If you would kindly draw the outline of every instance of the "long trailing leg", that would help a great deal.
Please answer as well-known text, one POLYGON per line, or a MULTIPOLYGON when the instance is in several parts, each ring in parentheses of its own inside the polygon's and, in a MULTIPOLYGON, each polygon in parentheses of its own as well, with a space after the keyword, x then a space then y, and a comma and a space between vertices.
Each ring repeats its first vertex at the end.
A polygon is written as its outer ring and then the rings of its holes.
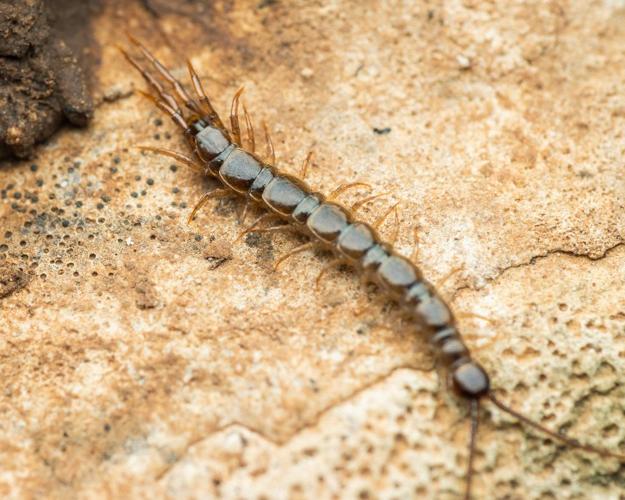
POLYGON ((199 104, 193 99, 189 95, 179 82, 173 76, 165 66, 152 55, 150 51, 146 48, 135 38, 131 34, 127 34, 130 41, 140 49, 143 54, 152 64, 161 75, 166 79, 187 108, 194 113, 200 115, 202 114, 202 110, 199 104))
POLYGON ((212 105, 204 90, 202 83, 190 60, 187 60, 188 71, 189 71, 194 89, 207 116, 206 117, 209 121, 213 123, 223 130, 225 130, 225 127, 218 114, 212 105))
POLYGON ((198 162, 191 157, 179 152, 163 148, 148 146, 141 145, 136 148, 143 151, 147 151, 155 153, 175 159, 176 161, 185 165, 189 167, 193 170, 199 173, 203 173, 204 167, 198 162))
POLYGON ((238 111, 239 109, 240 97, 244 90, 243 86, 238 89, 238 90, 233 97, 231 105, 230 114, 231 129, 233 140, 233 142, 239 146, 242 146, 241 137, 241 133, 239 121, 238 111))
POLYGON ((231 190, 223 188, 224 189, 218 188, 220 189, 215 189, 204 194, 196 204, 193 209, 188 219, 188 223, 191 223, 195 217, 197 213, 210 199, 215 198, 231 196, 234 194, 231 190))
POLYGON ((581 443, 576 439, 564 435, 556 431, 552 430, 529 418, 502 402, 490 391, 486 396, 491 402, 501 410, 507 413, 523 423, 549 436, 555 440, 563 443, 568 446, 597 454, 601 456, 615 458, 622 462, 625 462, 625 454, 618 453, 594 446, 581 443))

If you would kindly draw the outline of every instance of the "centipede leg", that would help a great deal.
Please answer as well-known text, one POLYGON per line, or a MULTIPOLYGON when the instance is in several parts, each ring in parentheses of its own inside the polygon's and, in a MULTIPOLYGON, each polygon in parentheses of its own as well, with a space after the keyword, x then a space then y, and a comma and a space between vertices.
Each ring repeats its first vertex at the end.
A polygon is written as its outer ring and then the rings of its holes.
POLYGON ((371 185, 367 183, 361 182, 353 182, 349 183, 342 184, 329 194, 326 199, 327 201, 331 201, 335 200, 343 193, 351 189, 359 187, 364 187, 371 190, 371 185))
POLYGON ((384 222, 389 215, 394 211, 395 211, 399 203, 397 203, 392 206, 377 219, 372 225, 375 229, 378 229, 384 222))
POLYGON ((198 103, 190 97, 180 83, 160 61, 146 48, 135 38, 131 34, 127 34, 130 41, 138 47, 146 58, 148 59, 165 80, 167 80, 178 96, 189 110, 201 116, 202 111, 198 103))
POLYGON ((286 260, 294 255, 308 250, 314 248, 316 242, 308 242, 297 247, 292 250, 277 260, 274 266, 274 271, 277 271, 280 265, 286 260))
POLYGON ((309 152, 306 157, 302 164, 299 175, 299 178, 303 180, 306 178, 313 153, 314 152, 310 151, 309 152))
POLYGON ((143 151, 148 151, 172 158, 178 162, 183 164, 189 167, 195 171, 201 173, 204 171, 204 167, 200 163, 196 161, 191 157, 187 156, 182 153, 167 149, 149 146, 137 146, 137 148, 143 151))
POLYGON ((253 124, 249 113, 244 103, 243 105, 244 115, 248 144, 248 150, 254 154, 256 145, 255 138, 255 134, 253 124))
POLYGON ((354 212, 358 211, 363 206, 367 203, 374 200, 382 197, 391 194, 390 192, 383 192, 385 193, 381 193, 374 195, 370 196, 359 201, 353 204, 350 208, 351 211, 354 212))
POLYGON ((465 269, 465 268, 464 264, 460 265, 453 268, 443 277, 437 282, 435 286, 437 290, 442 290, 443 286, 455 275, 459 272, 465 269))
POLYGON ((233 142, 239 146, 242 146, 241 139, 241 133, 238 114, 240 97, 244 90, 244 87, 240 87, 238 91, 235 94, 232 100, 230 112, 231 131, 232 131, 233 142))
POLYGON ((249 199, 246 199, 243 208, 241 212, 238 216, 238 220, 239 224, 243 224, 245 221, 249 209, 250 201, 249 199))
POLYGON ((346 264, 348 263, 345 259, 340 258, 334 259, 324 266, 321 270, 317 276, 315 280, 315 289, 319 291, 321 280, 325 274, 333 268, 337 267, 337 266, 346 264))
POLYGON ((197 213, 210 199, 215 198, 231 196, 233 192, 227 189, 215 189, 204 194, 196 204, 193 209, 188 219, 188 223, 192 222, 197 213))
POLYGON ((266 122, 263 121, 262 124, 264 132, 264 136, 266 145, 266 151, 265 156, 269 161, 270 165, 276 166, 276 158, 274 146, 270 136, 266 122))
POLYGON ((492 318, 475 313, 471 312, 460 312, 455 315, 457 319, 472 318, 481 320, 485 321, 491 325, 496 325, 497 321, 492 318))
POLYGON ((225 130, 225 127, 221 119, 211 103, 203 88, 201 81, 190 60, 187 60, 188 71, 189 71, 194 89, 204 110, 207 114, 206 118, 212 123, 213 123, 223 130, 225 130))
POLYGON ((265 213, 259 217, 249 226, 245 230, 240 233, 234 241, 236 242, 244 236, 249 233, 254 232, 254 228, 258 227, 262 223, 271 220, 280 220, 279 216, 273 213, 265 213))
POLYGON ((413 229, 413 233, 414 249, 411 256, 411 261, 414 262, 418 262, 419 260, 420 243, 419 232, 419 228, 420 227, 416 226, 413 229))
POLYGON ((251 233, 262 233, 275 232, 288 231, 286 232, 293 231, 298 231, 294 226, 287 224, 283 224, 281 225, 273 226, 264 228, 260 228, 249 231, 251 233))

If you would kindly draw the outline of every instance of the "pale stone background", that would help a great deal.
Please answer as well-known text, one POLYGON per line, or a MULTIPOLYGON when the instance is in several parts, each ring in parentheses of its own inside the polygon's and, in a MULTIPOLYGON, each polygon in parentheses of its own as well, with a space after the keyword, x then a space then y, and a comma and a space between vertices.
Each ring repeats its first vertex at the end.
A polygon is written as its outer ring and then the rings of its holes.
MULTIPOLYGON (((300 254, 274 273, 273 262, 299 241, 292 235, 263 235, 236 242, 238 202, 212 201, 191 226, 185 222, 192 205, 212 183, 167 160, 137 152, 133 145, 148 144, 185 150, 175 126, 133 90, 145 86, 115 50, 129 28, 183 77, 185 56, 194 59, 217 106, 225 112, 234 91, 243 83, 253 116, 270 124, 282 168, 295 172, 309 149, 316 152, 309 183, 327 193, 343 181, 371 182, 374 193, 391 191, 360 213, 369 222, 397 201, 401 209, 398 250, 410 256, 415 248, 413 229, 419 228, 418 264, 434 283, 459 265, 464 268, 442 287, 457 312, 468 311, 492 318, 461 320, 466 337, 504 399, 541 422, 589 442, 625 452, 625 215, 625 4, 622 0, 501 2, 223 1, 204 3, 106 2, 92 19, 96 112, 92 125, 84 131, 65 129, 39 150, 33 161, 4 162, 0 168, 0 299, 0 495, 4 498, 459 498, 463 490, 468 426, 464 407, 446 389, 425 345, 396 312, 347 272, 332 272, 316 293, 313 279, 325 263, 323 256, 300 254), (373 128, 391 128, 387 135, 374 134, 373 128)), ((558 446, 487 406, 479 440, 475 498, 624 498, 625 464, 558 446)), ((393 234, 392 217, 382 233, 393 234)))

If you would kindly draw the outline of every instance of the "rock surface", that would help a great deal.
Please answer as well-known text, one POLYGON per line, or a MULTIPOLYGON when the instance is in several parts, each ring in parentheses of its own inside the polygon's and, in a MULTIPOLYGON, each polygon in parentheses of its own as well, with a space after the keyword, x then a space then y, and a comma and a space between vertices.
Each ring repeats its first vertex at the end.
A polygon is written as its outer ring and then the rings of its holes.
MULTIPOLYGON (((433 283, 461 267, 442 287, 458 315, 465 310, 491 319, 464 317, 460 322, 468 343, 491 374, 501 398, 544 424, 586 441, 625 453, 625 337, 625 3, 616 0, 597 2, 318 2, 240 1, 171 3, 144 0, 135 4, 108 1, 90 27, 100 51, 95 87, 97 110, 87 130, 66 129, 42 148, 31 162, 4 162, 0 168, 0 464, 0 496, 7 498, 460 498, 464 487, 467 434, 466 408, 450 394, 425 345, 398 314, 348 272, 331 271, 316 292, 314 280, 327 258, 301 253, 273 272, 274 261, 300 241, 290 234, 255 234, 237 241, 239 201, 213 201, 188 225, 190 207, 213 182, 132 147, 143 144, 186 150, 176 127, 134 90, 145 86, 115 50, 126 28, 147 43, 182 79, 187 56, 200 68, 207 89, 224 116, 235 89, 246 84, 245 100, 255 119, 270 124, 281 167, 295 173, 309 149, 316 151, 308 182, 326 192, 354 179, 372 184, 372 192, 344 194, 346 204, 371 193, 391 193, 366 205, 359 215, 371 222, 396 202, 400 207, 398 250, 409 256, 415 251, 414 230, 418 231, 418 262, 433 283)), ((625 470, 617 461, 563 448, 485 404, 475 483, 476 498, 621 498, 625 485, 625 470)), ((394 231, 392 216, 381 231, 390 238, 394 231)))

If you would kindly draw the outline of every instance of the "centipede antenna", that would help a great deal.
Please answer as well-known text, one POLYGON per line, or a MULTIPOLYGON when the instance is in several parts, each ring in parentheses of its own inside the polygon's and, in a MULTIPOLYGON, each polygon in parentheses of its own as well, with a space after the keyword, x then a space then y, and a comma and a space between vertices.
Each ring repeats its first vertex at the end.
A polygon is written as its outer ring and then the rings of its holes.
POLYGON ((185 131, 188 129, 188 125, 185 120, 184 116, 178 111, 165 102, 158 99, 154 96, 150 94, 140 90, 138 90, 138 93, 150 100, 160 109, 166 113, 169 114, 173 121, 178 125, 185 131))
POLYGON ((208 120, 216 124, 221 129, 225 131, 225 127, 205 92, 202 82, 194 68, 191 61, 187 58, 187 66, 195 92, 200 100, 200 103, 204 106, 204 110, 208 113, 208 120))
POLYGON ((559 441, 571 447, 598 454, 602 456, 615 458, 621 461, 625 461, 625 455, 581 443, 577 440, 566 436, 556 431, 554 431, 534 421, 502 402, 490 392, 486 395, 491 402, 497 406, 501 410, 511 415, 525 424, 551 437, 555 440, 559 441))
POLYGON ((143 54, 152 64, 156 69, 169 83, 188 109, 193 112, 199 115, 202 115, 202 110, 199 104, 193 99, 189 95, 180 83, 160 61, 130 33, 127 33, 129 40, 140 49, 143 54))
POLYGON ((474 462, 476 451, 476 447, 479 424, 479 409, 480 411, 479 399, 475 398, 470 400, 471 425, 470 429, 469 450, 466 479, 465 500, 470 500, 471 496, 471 490, 474 473, 474 462))
POLYGON ((138 70, 144 79, 163 100, 165 102, 182 116, 183 114, 179 104, 173 96, 165 91, 164 87, 146 70, 141 66, 139 62, 127 53, 123 48, 118 46, 118 48, 129 63, 138 70))

